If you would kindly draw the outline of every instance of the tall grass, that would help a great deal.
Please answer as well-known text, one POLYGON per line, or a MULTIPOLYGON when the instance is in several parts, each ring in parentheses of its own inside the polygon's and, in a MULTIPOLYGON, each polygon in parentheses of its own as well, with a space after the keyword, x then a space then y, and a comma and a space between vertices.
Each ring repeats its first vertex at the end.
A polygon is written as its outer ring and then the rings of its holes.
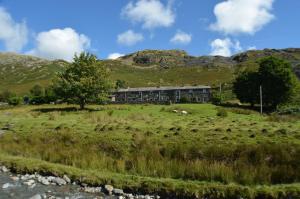
POLYGON ((19 135, 8 134, 0 140, 0 149, 10 154, 36 158, 55 163, 59 163, 80 168, 105 170, 113 172, 126 173, 144 176, 172 178, 205 181, 213 181, 225 183, 229 183, 234 182, 242 184, 274 184, 299 182, 300 178, 300 161, 299 157, 300 151, 300 147, 285 144, 277 145, 273 145, 264 143, 260 145, 249 145, 223 146, 219 147, 215 146, 188 146, 176 143, 175 145, 162 146, 157 143, 150 140, 146 135, 139 133, 134 134, 131 145, 129 146, 116 144, 102 139, 96 135, 87 136, 74 132, 67 128, 59 128, 55 132, 51 131, 47 132, 36 132, 19 135))

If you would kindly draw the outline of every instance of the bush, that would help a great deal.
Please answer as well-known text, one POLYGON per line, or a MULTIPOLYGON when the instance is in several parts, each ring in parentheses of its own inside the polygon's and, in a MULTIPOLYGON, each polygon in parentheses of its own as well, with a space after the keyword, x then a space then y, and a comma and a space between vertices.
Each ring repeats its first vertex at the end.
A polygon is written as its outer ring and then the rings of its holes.
POLYGON ((180 103, 190 103, 192 101, 190 99, 186 97, 182 97, 181 99, 180 97, 180 103))
POLYGON ((43 104, 46 103, 45 98, 42 96, 35 96, 31 98, 30 103, 30 104, 37 105, 43 104))
POLYGON ((300 105, 284 105, 277 107, 277 113, 282 114, 300 114, 300 105))
POLYGON ((19 97, 12 97, 8 99, 9 106, 10 105, 16 106, 21 104, 21 98, 19 97))
POLYGON ((218 108, 217 115, 217 116, 222 117, 227 117, 228 115, 228 113, 226 109, 222 108, 220 108, 219 110, 218 108))
POLYGON ((220 94, 213 94, 211 100, 213 104, 218 105, 222 104, 223 100, 223 96, 220 94))
POLYGON ((246 109, 236 108, 233 108, 229 109, 230 112, 238 114, 247 115, 255 114, 256 112, 252 110, 246 109))

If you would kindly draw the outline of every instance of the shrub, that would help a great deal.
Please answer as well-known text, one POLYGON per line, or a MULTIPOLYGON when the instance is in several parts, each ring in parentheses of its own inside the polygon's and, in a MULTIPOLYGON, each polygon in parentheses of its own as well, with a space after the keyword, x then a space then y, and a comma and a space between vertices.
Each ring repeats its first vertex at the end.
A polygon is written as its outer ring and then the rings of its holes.
POLYGON ((192 101, 190 99, 186 97, 182 97, 181 99, 180 97, 180 103, 190 103, 192 101))
POLYGON ((284 105, 277 107, 277 113, 282 114, 300 114, 300 105, 284 105))
POLYGON ((34 105, 38 105, 46 103, 45 102, 45 100, 43 96, 35 96, 31 98, 30 103, 30 104, 34 105))
POLYGON ((236 108, 233 108, 229 109, 230 112, 238 114, 246 115, 250 115, 256 113, 255 111, 247 109, 236 108))
POLYGON ((8 99, 9 106, 10 105, 16 106, 21 104, 21 98, 19 97, 12 97, 8 99))
POLYGON ((222 117, 227 117, 228 115, 227 110, 223 108, 219 108, 221 109, 218 109, 217 114, 217 116, 222 117))
POLYGON ((114 112, 114 110, 109 110, 111 111, 108 111, 107 115, 108 113, 108 116, 112 116, 114 112))
POLYGON ((216 94, 213 94, 211 100, 213 104, 218 105, 222 104, 223 100, 223 98, 222 94, 218 94, 220 93, 216 94))

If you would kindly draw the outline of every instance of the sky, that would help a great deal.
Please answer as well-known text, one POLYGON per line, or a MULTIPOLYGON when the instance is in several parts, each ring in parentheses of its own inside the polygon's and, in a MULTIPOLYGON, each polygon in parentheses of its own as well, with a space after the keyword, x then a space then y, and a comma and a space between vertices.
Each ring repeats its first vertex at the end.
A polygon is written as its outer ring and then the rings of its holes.
POLYGON ((195 56, 208 55, 216 55, 229 56, 244 51, 254 49, 300 47, 300 28, 299 24, 300 16, 300 0, 294 0, 155 0, 17 0, 0 0, 0 52, 13 52, 37 56, 49 59, 64 59, 70 62, 75 53, 87 51, 97 55, 101 59, 114 59, 120 56, 140 50, 151 49, 182 49, 195 56))

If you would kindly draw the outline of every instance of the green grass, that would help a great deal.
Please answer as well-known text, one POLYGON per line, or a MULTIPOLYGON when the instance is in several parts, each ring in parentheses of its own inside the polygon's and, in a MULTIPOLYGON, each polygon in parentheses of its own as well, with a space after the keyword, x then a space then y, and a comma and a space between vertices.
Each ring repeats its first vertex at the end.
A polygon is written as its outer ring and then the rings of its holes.
POLYGON ((245 186, 232 183, 230 184, 225 184, 213 182, 204 182, 165 178, 155 178, 121 174, 101 171, 97 170, 81 169, 64 165, 51 163, 35 159, 12 156, 5 154, 0 154, 0 162, 6 165, 14 171, 20 173, 31 173, 38 172, 42 174, 51 175, 62 176, 65 174, 71 177, 74 181, 87 183, 91 185, 108 184, 112 184, 116 187, 121 188, 129 192, 133 192, 158 194, 163 197, 194 198, 208 197, 219 198, 236 198, 240 197, 247 198, 267 198, 298 197, 300 193, 300 184, 286 184, 267 186, 268 185, 245 186))
MULTIPOLYGON (((225 108, 228 116, 224 117, 217 116, 219 108, 209 104, 182 104, 169 106, 159 105, 123 105, 89 106, 90 110, 78 111, 70 106, 63 105, 23 106, 0 111, 0 127, 9 124, 13 127, 0 138, 0 161, 13 166, 19 171, 29 169, 29 171, 42 169, 60 173, 58 168, 74 168, 73 177, 79 179, 78 175, 84 174, 86 181, 94 183, 105 183, 104 178, 110 182, 120 187, 129 187, 134 190, 144 187, 151 187, 147 191, 169 192, 191 196, 216 189, 221 198, 225 198, 224 194, 230 198, 236 188, 238 194, 243 193, 246 188, 247 198, 253 198, 262 191, 275 196, 281 193, 285 193, 297 190, 299 195, 300 167, 300 120, 281 120, 266 116, 261 116, 256 112, 237 109, 225 108), (173 110, 186 110, 188 114, 173 113, 173 110), (16 165, 16 161, 23 162, 16 165), (133 182, 128 182, 133 178, 133 182)), ((68 169, 62 169, 64 173, 68 169)))

